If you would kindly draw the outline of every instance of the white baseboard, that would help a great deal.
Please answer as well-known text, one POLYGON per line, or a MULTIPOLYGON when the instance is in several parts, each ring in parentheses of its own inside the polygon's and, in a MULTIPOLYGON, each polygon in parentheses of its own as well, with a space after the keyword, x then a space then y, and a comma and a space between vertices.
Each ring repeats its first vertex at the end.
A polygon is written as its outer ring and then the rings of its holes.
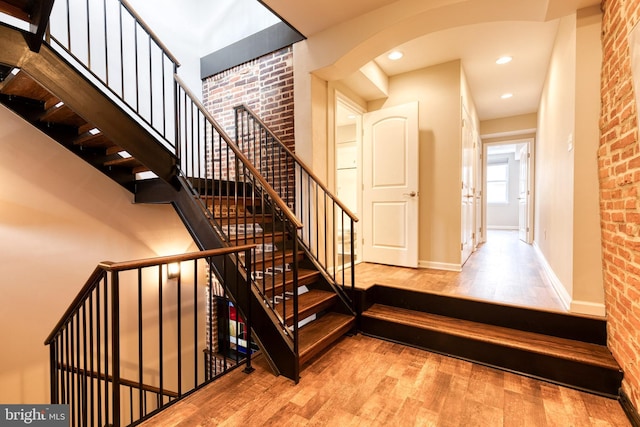
POLYGON ((563 306, 567 311, 571 311, 571 303, 572 299, 568 292, 547 261, 536 242, 534 240, 533 246, 536 254, 543 268, 543 272, 551 284, 554 290, 560 299, 563 306))
POLYGON ((594 316, 605 317, 606 311, 604 304, 600 303, 596 303, 584 301, 573 300, 571 303, 570 312, 594 316))
POLYGON ((519 230, 519 228, 516 224, 516 226, 508 226, 492 225, 488 225, 487 228, 489 230, 519 230))
POLYGON ((462 266, 459 264, 441 263, 437 262, 425 261, 418 261, 418 268, 432 269, 450 271, 459 272, 462 270, 462 266))

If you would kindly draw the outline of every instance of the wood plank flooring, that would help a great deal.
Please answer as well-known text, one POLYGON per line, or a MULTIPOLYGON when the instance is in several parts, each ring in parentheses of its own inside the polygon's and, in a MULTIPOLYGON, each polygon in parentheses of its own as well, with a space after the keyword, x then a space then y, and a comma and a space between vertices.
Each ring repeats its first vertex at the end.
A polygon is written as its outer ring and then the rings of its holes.
POLYGON ((356 288, 366 289, 375 284, 385 285, 407 289, 427 291, 525 307, 531 307, 555 311, 567 312, 546 276, 533 247, 519 240, 517 231, 503 230, 489 230, 487 242, 471 255, 461 272, 446 271, 420 268, 416 269, 389 266, 379 264, 363 263, 356 265, 356 288))
POLYGON ((343 338, 320 358, 314 358, 303 372, 299 384, 272 374, 263 358, 258 358, 255 363, 256 371, 249 375, 237 370, 173 406, 158 416, 142 424, 146 427, 237 426, 433 426, 441 427, 546 426, 631 426, 617 401, 452 358, 361 335, 343 338))

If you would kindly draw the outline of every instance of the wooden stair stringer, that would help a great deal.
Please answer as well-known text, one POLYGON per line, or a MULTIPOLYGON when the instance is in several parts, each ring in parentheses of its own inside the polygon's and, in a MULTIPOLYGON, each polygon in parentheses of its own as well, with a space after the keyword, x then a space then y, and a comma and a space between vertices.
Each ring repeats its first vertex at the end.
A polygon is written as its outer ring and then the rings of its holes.
POLYGON ((46 44, 42 45, 39 53, 32 52, 19 30, 0 25, 0 43, 3 47, 0 51, 0 63, 19 68, 53 95, 64 102, 65 107, 81 115, 84 120, 102 131, 110 140, 114 141, 159 177, 169 183, 173 183, 176 170, 176 157, 159 142, 157 135, 145 125, 136 120, 120 101, 112 100, 46 44))

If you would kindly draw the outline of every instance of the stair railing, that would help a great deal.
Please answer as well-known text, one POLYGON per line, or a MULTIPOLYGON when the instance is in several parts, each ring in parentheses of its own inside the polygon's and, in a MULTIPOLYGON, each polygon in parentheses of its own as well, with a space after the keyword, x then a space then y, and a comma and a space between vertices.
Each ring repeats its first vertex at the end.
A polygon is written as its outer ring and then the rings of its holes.
POLYGON ((299 276, 298 259, 299 251, 296 236, 302 224, 268 182, 245 156, 198 100, 186 87, 179 77, 175 75, 178 95, 178 139, 180 152, 179 175, 188 185, 205 213, 227 244, 256 244, 251 253, 251 260, 244 258, 240 261, 254 264, 252 277, 255 288, 274 319, 279 324, 280 330, 294 354, 298 356, 298 298, 299 276))
POLYGON ((355 311, 354 303, 355 267, 356 256, 355 245, 357 216, 336 197, 321 181, 268 127, 246 104, 235 107, 235 128, 237 144, 245 155, 285 202, 302 220, 304 226, 298 233, 303 249, 332 284, 339 289, 355 311))
MULTIPOLYGON (((245 314, 231 297, 224 277, 241 275, 234 262, 228 262, 228 256, 248 258, 253 245, 235 247, 118 263, 104 262, 99 264, 46 340, 50 353, 51 403, 70 405, 70 426, 122 426, 136 423, 233 369, 244 365, 246 371, 251 371, 251 323, 250 310, 245 314)), ((251 264, 247 261, 246 269, 251 274, 251 264)))
POLYGON ((56 0, 51 13, 47 38, 48 43, 68 61, 122 108, 126 110, 162 142, 165 147, 177 155, 176 145, 175 105, 176 95, 173 77, 180 63, 126 0, 56 0))

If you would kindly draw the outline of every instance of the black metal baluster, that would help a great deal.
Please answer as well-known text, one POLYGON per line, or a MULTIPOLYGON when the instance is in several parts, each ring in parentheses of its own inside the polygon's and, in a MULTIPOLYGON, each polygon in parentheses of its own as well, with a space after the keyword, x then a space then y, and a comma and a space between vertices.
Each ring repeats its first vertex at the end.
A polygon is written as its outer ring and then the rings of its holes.
POLYGON ((103 22, 104 28, 104 46, 105 54, 104 52, 105 68, 105 82, 108 87, 110 87, 109 78, 109 69, 108 46, 108 24, 107 13, 106 0, 103 0, 103 10, 104 24, 103 22))
MULTIPOLYGON (((138 378, 140 389, 141 390, 144 383, 143 380, 143 330, 143 317, 142 319, 143 308, 142 297, 143 299, 142 276, 142 270, 138 268, 137 281, 137 287, 138 293, 137 297, 138 303, 138 370, 138 378)), ((139 415, 141 419, 143 416, 143 395, 142 391, 139 391, 139 415)))
POLYGON ((90 421, 90 425, 95 425, 95 397, 94 392, 96 369, 94 365, 95 354, 94 353, 94 312, 93 291, 88 295, 89 309, 89 340, 90 344, 89 353, 89 368, 91 373, 90 388, 89 392, 91 405, 90 421))
POLYGON ((194 269, 193 300, 194 334, 194 386, 198 387, 198 346, 199 342, 198 337, 198 276, 198 260, 195 258, 193 267, 194 269))
POLYGON ((100 330, 101 332, 101 316, 100 293, 100 284, 104 279, 104 272, 103 276, 98 283, 96 290, 96 351, 97 359, 96 363, 98 376, 97 385, 97 399, 98 403, 97 412, 98 410, 97 419, 97 425, 103 425, 102 414, 102 403, 101 368, 101 346, 102 344, 100 330))
POLYGON ((112 354, 112 374, 113 378, 112 382, 113 410, 113 421, 115 427, 121 425, 120 414, 121 405, 120 398, 120 330, 119 307, 119 272, 112 272, 111 316, 112 324, 111 330, 112 354))
POLYGON ((158 265, 158 309, 159 337, 158 341, 159 349, 159 386, 160 394, 162 395, 164 391, 164 376, 163 353, 163 321, 162 323, 163 315, 163 294, 162 277, 163 279, 162 265, 158 265))
MULTIPOLYGON (((182 307, 181 270, 179 269, 180 273, 178 274, 176 286, 177 298, 177 348, 182 349, 182 307)), ((178 396, 182 396, 182 351, 180 350, 177 353, 177 361, 178 391, 178 396)))
POLYGON ((90 22, 91 18, 89 0, 86 0, 86 13, 87 35, 87 65, 90 70, 91 68, 91 37, 90 22))

